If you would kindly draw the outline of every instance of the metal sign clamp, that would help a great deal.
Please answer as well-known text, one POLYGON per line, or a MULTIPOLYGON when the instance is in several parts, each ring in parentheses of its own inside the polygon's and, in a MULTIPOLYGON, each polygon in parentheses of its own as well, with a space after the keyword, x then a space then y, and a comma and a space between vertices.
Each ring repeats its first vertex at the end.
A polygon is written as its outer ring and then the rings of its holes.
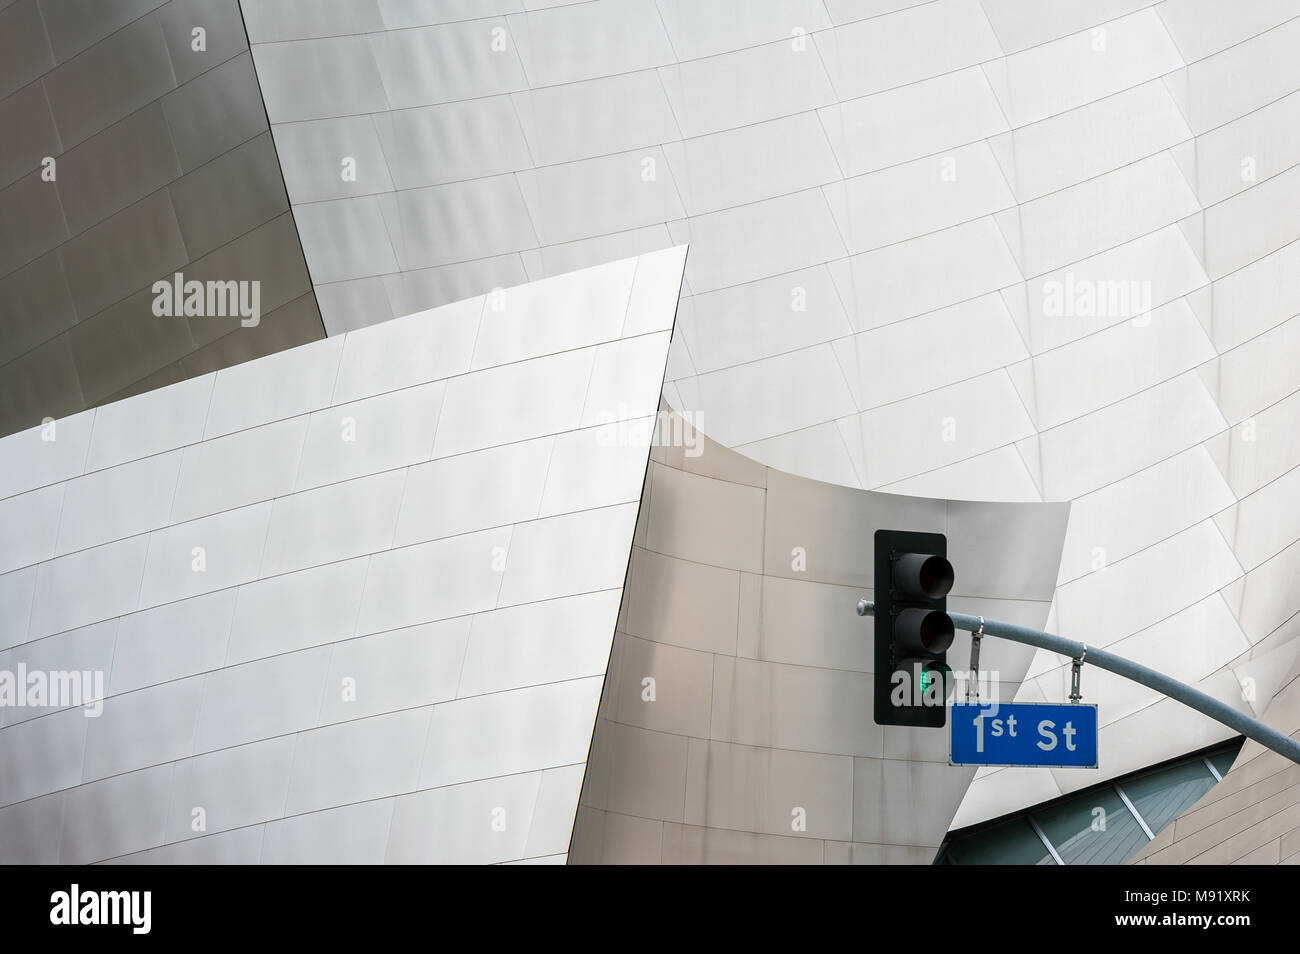
POLYGON ((1082 653, 1076 658, 1072 659, 1071 686, 1070 701, 1075 704, 1078 704, 1082 698, 1080 685, 1081 673, 1081 669, 1087 654, 1087 647, 1084 643, 1082 653))
POLYGON ((968 677, 966 692, 966 698, 967 702, 979 703, 979 694, 978 677, 980 647, 984 629, 984 618, 979 616, 979 629, 972 632, 970 673, 968 677))

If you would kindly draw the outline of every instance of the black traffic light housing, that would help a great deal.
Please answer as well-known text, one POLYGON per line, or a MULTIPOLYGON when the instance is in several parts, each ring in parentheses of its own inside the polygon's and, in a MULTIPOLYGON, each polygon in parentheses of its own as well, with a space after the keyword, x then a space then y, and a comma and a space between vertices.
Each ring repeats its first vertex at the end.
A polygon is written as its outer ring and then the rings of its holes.
POLYGON ((946 653, 954 637, 953 622, 946 612, 946 597, 954 582, 954 571, 946 556, 946 538, 943 534, 879 529, 874 536, 874 619, 875 635, 874 716, 876 724, 942 728, 946 721, 946 694, 950 684, 946 653))

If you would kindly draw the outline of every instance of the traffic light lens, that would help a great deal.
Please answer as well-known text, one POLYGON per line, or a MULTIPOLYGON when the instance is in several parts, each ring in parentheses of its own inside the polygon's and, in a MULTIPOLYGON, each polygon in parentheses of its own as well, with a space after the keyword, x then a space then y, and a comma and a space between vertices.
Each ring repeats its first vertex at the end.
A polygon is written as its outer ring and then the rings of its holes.
POLYGON ((952 566, 946 558, 937 555, 920 553, 904 553, 896 559, 893 575, 894 586, 904 596, 921 599, 936 600, 944 598, 952 588, 955 576, 952 566))
POLYGON ((954 582, 954 572, 952 566, 945 558, 937 556, 928 556, 921 565, 919 577, 920 586, 927 596, 932 599, 939 599, 947 595, 954 582))
POLYGON ((951 617, 942 611, 913 608, 907 608, 898 614, 894 627, 895 637, 899 645, 909 653, 938 654, 945 652, 951 645, 955 632, 951 617))

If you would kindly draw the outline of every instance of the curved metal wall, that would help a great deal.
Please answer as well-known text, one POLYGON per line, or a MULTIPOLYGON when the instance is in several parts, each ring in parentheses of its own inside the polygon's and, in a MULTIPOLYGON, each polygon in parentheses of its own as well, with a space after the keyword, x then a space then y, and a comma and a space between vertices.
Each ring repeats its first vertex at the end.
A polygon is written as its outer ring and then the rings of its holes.
MULTIPOLYGON (((1300 214, 1300 91, 1300 1, 1278 0, 1233 6, 1204 0, 1072 0, 1034 5, 1005 0, 761 0, 604 0, 556 6, 510 1, 472 8, 398 0, 324 4, 316 17, 292 17, 271 0, 244 0, 253 52, 328 329, 688 239, 692 246, 665 396, 719 442, 775 468, 848 486, 939 498, 1074 502, 1049 627, 1142 660, 1258 715, 1279 684, 1262 657, 1288 640, 1300 536, 1300 372, 1292 359, 1300 329, 1300 214), (338 180, 342 158, 356 159, 356 180, 338 180)), ((1093 673, 1084 691, 1103 708, 1103 778, 1226 739, 1228 730, 1142 690, 1093 673)), ((1056 796, 1093 780, 1063 771, 981 771, 956 821, 962 825, 1056 796)), ((1047 655, 1033 662, 1021 699, 1064 699, 1068 671, 1047 655)))
POLYGON ((673 249, 473 299, 289 350, 0 439, 0 862, 284 863, 564 861, 625 578, 682 272, 684 249, 673 249), (56 685, 79 686, 87 695, 52 694, 56 685))
MULTIPOLYGON (((1047 615, 1069 508, 1067 504, 1005 504, 936 500, 863 491, 784 474, 698 436, 654 450, 615 641, 588 763, 570 858, 576 863, 930 863, 975 772, 947 764, 947 731, 877 726, 873 717, 873 628, 850 609, 872 586, 874 530, 901 527, 949 534, 949 557, 960 570, 948 606, 1041 627, 1047 615)), ((1031 648, 992 639, 982 649, 981 670, 997 675, 1000 698, 1013 696, 1033 655, 1031 648)), ((968 668, 970 635, 959 633, 948 658, 955 671, 968 668)))

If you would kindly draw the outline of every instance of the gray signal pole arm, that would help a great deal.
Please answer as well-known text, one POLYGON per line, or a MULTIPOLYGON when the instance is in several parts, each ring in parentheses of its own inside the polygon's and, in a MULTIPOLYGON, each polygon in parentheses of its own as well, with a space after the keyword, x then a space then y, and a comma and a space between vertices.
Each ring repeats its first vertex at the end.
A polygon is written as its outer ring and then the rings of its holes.
MULTIPOLYGON (((1086 657, 1085 662, 1143 685, 1180 702, 1239 732, 1300 765, 1300 743, 1263 723, 1196 689, 1159 672, 1124 658, 1067 638, 1013 624, 957 613, 948 613, 957 628, 973 632, 979 630, 982 622, 982 635, 999 637, 1040 648, 1077 660, 1086 657)), ((856 606, 859 616, 874 615, 874 602, 862 598, 856 606)))

